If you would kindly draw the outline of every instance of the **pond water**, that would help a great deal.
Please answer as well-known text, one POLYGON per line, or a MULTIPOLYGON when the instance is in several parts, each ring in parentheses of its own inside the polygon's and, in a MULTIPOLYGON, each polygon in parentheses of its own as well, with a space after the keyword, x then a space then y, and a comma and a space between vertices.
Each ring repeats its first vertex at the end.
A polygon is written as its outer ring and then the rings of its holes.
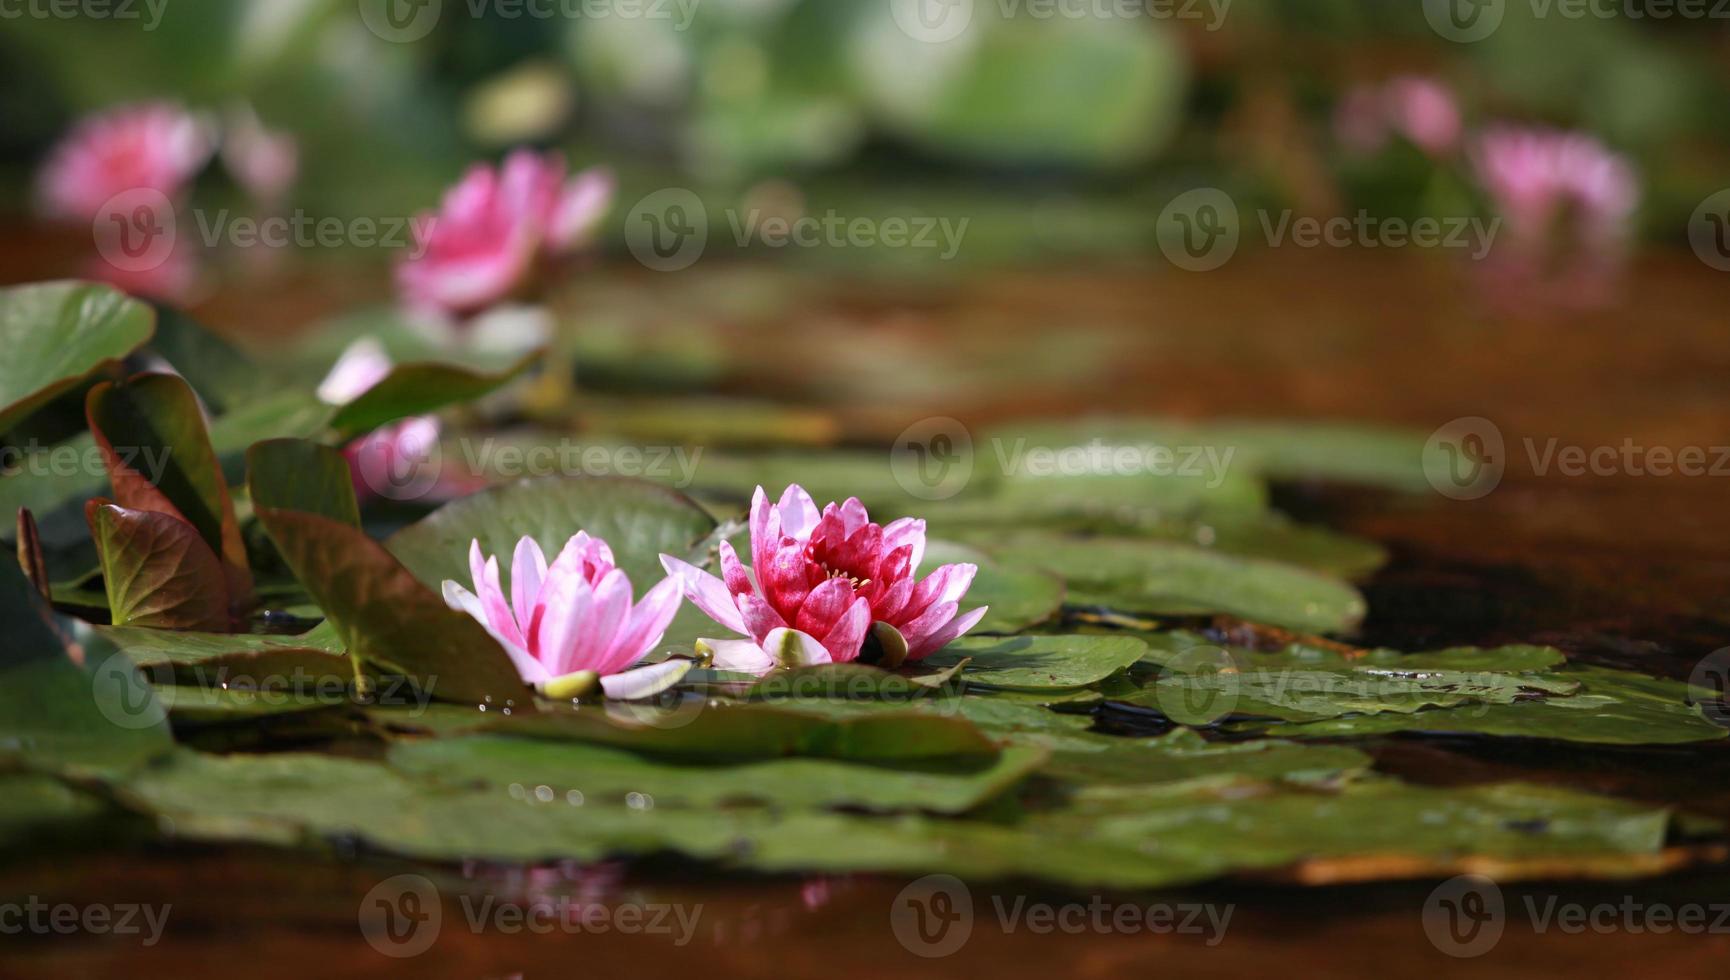
MULTIPOLYGON (((731 365, 726 388, 740 395, 789 390, 834 419, 844 443, 880 444, 920 417, 954 415, 971 426, 1028 414, 1148 413, 1189 417, 1376 421, 1428 431, 1460 417, 1490 418, 1505 436, 1507 473, 1497 490, 1475 501, 1307 484, 1280 485, 1276 503, 1290 514, 1383 543, 1393 560, 1363 587, 1371 610, 1361 642, 1410 649, 1523 642, 1552 643, 1584 661, 1682 679, 1706 653, 1730 644, 1730 532, 1723 475, 1565 474, 1545 461, 1564 447, 1730 447, 1730 347, 1723 342, 1723 278, 1682 258, 1642 264, 1618 306, 1593 313, 1486 313, 1451 267, 1366 253, 1315 257, 1287 249, 1201 276, 1127 265, 1025 269, 889 285, 872 277, 801 276, 750 265, 724 266, 672 286, 639 269, 598 270, 578 298, 619 326, 666 338, 694 329, 731 365)), ((357 853, 323 859, 246 849, 138 847, 111 854, 19 859, 0 876, 0 892, 59 900, 173 903, 173 927, 148 951, 117 941, 6 937, 6 976, 417 976, 669 975, 689 972, 716 977, 1032 975, 1372 973, 1394 955, 1416 958, 1434 976, 1633 971, 1665 976, 1722 976, 1730 935, 1539 930, 1525 920, 1548 903, 1706 903, 1730 900, 1723 859, 1650 879, 1506 887, 1509 928, 1488 956, 1456 960, 1425 937, 1423 911, 1435 880, 1306 888, 1283 881, 1226 881, 1178 895, 1113 897, 1128 904, 1181 903, 1232 908, 1228 938, 1140 931, 1050 935, 1006 923, 990 893, 975 888, 972 934, 951 956, 920 958, 897 941, 889 920, 906 879, 708 878, 670 861, 637 865, 598 885, 607 900, 701 908, 688 937, 555 930, 550 936, 467 927, 478 901, 522 902, 570 880, 569 869, 421 868, 357 853), (435 955, 395 961, 376 955, 356 929, 357 910, 380 880, 403 871, 430 875, 444 895, 435 955)), ((1370 743, 1380 768, 1416 782, 1451 784, 1515 777, 1655 801, 1730 820, 1730 744, 1657 749, 1591 749, 1540 742, 1401 736, 1370 743)), ((284 301, 219 294, 199 312, 218 329, 288 336, 305 318, 369 290, 343 277, 270 283, 284 301)), ((1005 900, 1072 901, 1074 896, 1021 888, 1005 900)))

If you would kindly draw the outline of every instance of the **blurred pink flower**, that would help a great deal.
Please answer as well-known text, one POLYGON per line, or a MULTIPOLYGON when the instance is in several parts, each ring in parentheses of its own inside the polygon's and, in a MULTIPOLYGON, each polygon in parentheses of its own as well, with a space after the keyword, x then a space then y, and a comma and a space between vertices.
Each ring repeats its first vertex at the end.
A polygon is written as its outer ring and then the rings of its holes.
POLYGON ((1502 283, 1517 286, 1551 282, 1575 305, 1600 301, 1624 254, 1641 194, 1637 173, 1628 161, 1588 134, 1503 125, 1490 128, 1476 140, 1470 154, 1473 169, 1503 224, 1493 255, 1494 271, 1502 283))
POLYGON ((37 191, 44 211, 52 217, 81 221, 96 221, 109 201, 127 191, 150 190, 175 200, 208 160, 214 145, 209 126, 182 108, 168 103, 150 103, 114 109, 81 121, 52 151, 41 169, 37 191))
POLYGON ((604 215, 612 194, 612 177, 604 170, 589 170, 566 182, 566 166, 559 156, 522 150, 512 153, 499 168, 477 165, 444 197, 439 213, 422 215, 415 222, 416 252, 397 267, 397 283, 409 307, 432 314, 466 317, 501 302, 527 284, 541 261, 583 245, 604 215))
MULTIPOLYGON (((446 478, 438 453, 443 427, 435 416, 417 416, 390 422, 347 444, 342 450, 349 464, 357 499, 365 500, 382 496, 400 500, 419 499, 430 495, 441 498, 459 495, 446 478)), ((317 388, 318 397, 329 405, 344 405, 361 396, 391 373, 393 362, 379 341, 369 336, 351 343, 317 388)))
POLYGON ((1340 142, 1355 153, 1366 155, 1380 151, 1393 133, 1401 136, 1432 157, 1446 156, 1458 146, 1462 131, 1461 114, 1452 92, 1442 83, 1434 79, 1417 76, 1400 76, 1379 85, 1354 87, 1341 100, 1334 116, 1335 133, 1340 142))
POLYGON ((474 593, 447 579, 442 586, 448 606, 473 616, 505 648, 525 681, 540 686, 576 672, 590 671, 600 675, 602 688, 609 697, 645 697, 688 669, 690 661, 675 660, 626 672, 659 644, 678 609, 681 597, 677 581, 664 579, 633 604, 632 586, 605 541, 578 531, 549 566, 539 543, 527 535, 518 542, 513 558, 508 599, 501 581, 498 557, 483 557, 479 540, 472 542, 469 557, 474 593))
POLYGON ((718 578, 670 555, 662 555, 663 565, 693 603, 718 624, 750 639, 706 641, 721 669, 764 672, 776 667, 859 660, 875 623, 893 626, 905 640, 907 661, 920 660, 970 630, 987 612, 983 606, 957 618, 960 603, 978 570, 974 564, 945 564, 920 581, 914 578, 925 548, 925 522, 907 517, 884 526, 872 523, 857 497, 819 510, 805 489, 793 484, 773 506, 760 486, 755 492, 750 517, 753 567, 744 567, 727 541, 719 546, 722 577, 718 578))
POLYGON ((388 376, 394 365, 392 360, 381 343, 375 337, 365 337, 351 343, 343 352, 317 388, 316 392, 320 400, 333 405, 342 405, 354 400, 388 376))
POLYGON ((294 183, 299 172, 299 150, 297 142, 291 134, 267 129, 252 109, 243 106, 230 114, 221 147, 221 157, 225 166, 243 188, 256 199, 267 204, 277 204, 294 183))

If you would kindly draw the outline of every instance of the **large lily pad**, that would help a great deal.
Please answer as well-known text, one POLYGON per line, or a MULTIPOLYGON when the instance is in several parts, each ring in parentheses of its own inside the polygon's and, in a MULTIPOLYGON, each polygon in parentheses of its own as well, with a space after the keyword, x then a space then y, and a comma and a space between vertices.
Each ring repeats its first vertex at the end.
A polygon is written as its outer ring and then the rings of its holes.
POLYGON ((715 528, 715 522, 702 508, 678 492, 638 480, 604 477, 544 477, 528 479, 483 491, 450 504, 388 539, 387 546, 421 581, 436 589, 445 578, 467 583, 470 577, 468 557, 471 540, 479 540, 484 553, 498 557, 506 569, 520 537, 534 537, 550 561, 578 530, 606 540, 639 595, 665 575, 658 558, 663 552, 687 557, 715 528))
POLYGON ((1065 579, 1070 604, 1101 606, 1125 612, 1164 614, 1226 613, 1263 623, 1321 633, 1346 631, 1356 626, 1367 610, 1361 594, 1342 580, 1281 563, 1228 556, 1190 545, 1118 538, 1081 538, 1024 532, 1008 537, 987 550, 1007 565, 1044 569, 1065 579))
POLYGON ((1079 688, 1098 682, 1142 659, 1147 646, 1136 637, 1104 635, 1029 635, 1009 637, 964 637, 928 657, 926 662, 937 667, 967 659, 966 679, 1002 688, 1032 690, 1079 688))
POLYGON ((1510 704, 1490 704, 1450 710, 1432 710, 1406 715, 1375 715, 1256 727, 1281 736, 1303 738, 1363 737, 1400 732, 1457 734, 1546 739, 1612 745, 1657 745, 1709 741, 1725 738, 1727 730, 1709 721, 1699 705, 1716 697, 1717 693, 1678 682, 1602 668, 1573 666, 1550 675, 1581 686, 1574 696, 1510 704))
POLYGON ((430 412, 446 406, 476 399, 497 390, 526 373, 543 356, 536 352, 525 356, 506 369, 496 372, 481 372, 456 364, 430 361, 396 365, 382 380, 334 412, 330 424, 344 437, 356 436, 398 419, 430 412))
POLYGON ((969 757, 912 768, 891 768, 809 758, 772 759, 723 765, 647 758, 625 750, 591 744, 489 736, 399 742, 389 753, 389 763, 402 771, 457 785, 489 785, 502 790, 510 786, 564 799, 573 791, 589 802, 656 806, 713 807, 731 804, 756 804, 790 807, 857 807, 877 811, 916 810, 954 814, 970 810, 1013 787, 1042 763, 1045 753, 1033 747, 1005 751, 994 758, 969 757))
POLYGON ((0 289, 0 361, 0 434, 4 434, 56 396, 71 389, 106 365, 120 361, 150 338, 155 323, 151 308, 112 288, 89 283, 55 282, 0 289))
POLYGON ((132 769, 167 751, 171 745, 164 712, 130 661, 100 644, 87 644, 82 651, 88 667, 74 662, 65 641, 51 624, 44 604, 13 561, 0 560, 0 655, 0 756, 36 768, 113 773, 132 769))

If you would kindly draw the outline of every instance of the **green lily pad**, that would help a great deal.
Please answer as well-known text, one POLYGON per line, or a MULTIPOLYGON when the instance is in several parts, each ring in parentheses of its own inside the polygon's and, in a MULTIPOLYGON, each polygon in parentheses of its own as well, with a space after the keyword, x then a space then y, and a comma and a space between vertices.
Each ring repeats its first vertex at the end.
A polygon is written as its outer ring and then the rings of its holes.
POLYGON ((1043 569, 1065 579, 1070 604, 1099 606, 1130 613, 1177 614, 1226 613, 1254 621, 1317 633, 1344 632, 1356 626, 1367 610, 1362 596, 1345 581, 1285 564, 1225 555, 1188 545, 1117 538, 1077 538, 1023 532, 1010 536, 988 550, 1005 565, 1043 569))
POLYGON ((1136 637, 1103 635, 1041 635, 1006 637, 963 637, 927 658, 925 662, 937 667, 969 659, 964 675, 968 680, 1003 688, 1033 690, 1077 688, 1093 684, 1139 661, 1146 654, 1146 645, 1136 637))
POLYGON ((855 761, 896 761, 990 757, 998 752, 997 745, 964 719, 931 715, 875 714, 849 718, 826 717, 819 713, 713 699, 689 698, 673 706, 608 704, 604 710, 593 707, 502 717, 486 726, 486 730, 507 734, 608 745, 645 754, 717 759, 767 758, 793 755, 855 761))
POLYGON ((9 757, 32 767, 113 773, 133 769, 166 752, 172 746, 163 710, 130 660, 99 644, 87 644, 83 652, 90 666, 76 664, 48 618, 48 611, 15 562, 0 560, 0 634, 6 638, 0 649, 0 749, 0 757, 9 757))
POLYGON ((221 414, 270 396, 280 388, 279 382, 238 349, 179 310, 165 306, 156 308, 156 330, 144 350, 161 358, 183 377, 215 414, 221 414))
POLYGON ((626 750, 590 744, 492 736, 475 736, 398 743, 387 758, 396 769, 446 784, 505 787, 565 799, 574 790, 588 802, 709 808, 739 803, 803 808, 854 807, 877 811, 917 810, 961 814, 1012 788, 1042 763, 1045 753, 1033 747, 1007 750, 994 758, 965 758, 951 762, 938 761, 913 769, 865 765, 810 758, 772 759, 721 765, 646 758, 626 750))
MULTIPOLYGON (((1414 653, 1385 649, 1366 650, 1354 657, 1336 649, 1293 643, 1278 651, 1260 651, 1234 646, 1224 647, 1239 669, 1321 668, 1336 667, 1383 667, 1397 669, 1479 671, 1509 673, 1539 673, 1567 664, 1565 654, 1551 646, 1517 644, 1491 648, 1457 647, 1414 653)), ((1175 662, 1186 652, 1197 648, 1222 649, 1199 634, 1181 630, 1155 633, 1136 633, 1148 643, 1147 662, 1165 666, 1175 662)))
POLYGON ((1514 674, 1444 670, 1415 670, 1376 667, 1333 669, 1194 669, 1186 665, 1168 671, 1142 692, 1113 700, 1156 709, 1182 721, 1237 716, 1261 717, 1292 721, 1306 721, 1350 715, 1389 712, 1409 714, 1433 707, 1501 704, 1572 695, 1580 685, 1555 674, 1514 674))
POLYGON ((56 396, 67 391, 100 370, 125 358, 150 338, 155 324, 151 308, 108 286, 67 281, 20 286, 0 290, 0 359, 0 434, 4 434, 56 396))
POLYGON ((391 537, 386 546, 423 582, 436 590, 446 578, 469 584, 469 542, 479 539, 483 553, 499 557, 502 570, 507 570, 520 537, 534 537, 551 561, 578 530, 606 540, 639 596, 666 575, 658 558, 664 552, 688 558, 715 528, 715 523, 700 506, 678 492, 637 480, 605 477, 543 477, 492 488, 451 503, 391 537))
POLYGON ((329 423, 345 438, 351 438, 402 418, 428 413, 447 406, 473 400, 494 392, 522 376, 542 358, 540 351, 525 356, 506 369, 496 372, 481 372, 456 364, 430 361, 400 364, 393 367, 388 375, 366 391, 337 410, 329 423))
POLYGON ((1280 867, 1310 858, 1376 855, 1442 859, 1465 855, 1517 858, 1655 853, 1664 841, 1670 817, 1667 809, 1553 788, 1513 783, 1454 788, 1418 787, 1385 778, 1362 778, 1331 791, 1245 782, 1229 779, 1151 786, 1093 786, 1078 790, 1071 808, 1041 816, 1036 822, 1056 833, 1089 833, 1102 840, 1143 844, 1198 861, 1214 861, 1220 871, 1280 867))
POLYGON ((343 454, 333 448, 299 439, 277 439, 257 443, 247 453, 249 493, 254 507, 294 511, 317 515, 358 528, 362 525, 351 470, 343 454))
POLYGON ((1679 682, 1652 678, 1629 672, 1574 665, 1549 675, 1581 685, 1574 696, 1503 705, 1490 704, 1445 710, 1430 710, 1408 715, 1373 715, 1255 728, 1281 737, 1314 738, 1360 737, 1409 732, 1551 739, 1574 742, 1620 745, 1658 745, 1710 741, 1724 738, 1728 731, 1708 720, 1699 705, 1718 694, 1679 682))

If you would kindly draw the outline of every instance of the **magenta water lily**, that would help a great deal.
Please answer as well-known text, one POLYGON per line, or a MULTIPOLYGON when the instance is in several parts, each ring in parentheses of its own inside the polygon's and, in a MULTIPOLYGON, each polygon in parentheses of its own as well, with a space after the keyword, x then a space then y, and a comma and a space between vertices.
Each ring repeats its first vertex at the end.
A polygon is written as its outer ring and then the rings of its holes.
POLYGON ((763 672, 775 667, 862 660, 893 663, 920 660, 967 632, 986 614, 984 606, 959 615, 960 605, 978 569, 971 563, 941 565, 921 581, 915 577, 927 543, 925 521, 906 517, 883 526, 872 522, 857 497, 819 509, 804 488, 792 484, 775 505, 758 486, 750 514, 752 567, 744 566, 729 543, 720 544, 721 578, 666 554, 661 563, 691 601, 718 624, 745 638, 702 641, 721 669, 763 672))
POLYGON ((667 578, 634 602, 632 585, 605 541, 578 531, 549 565, 539 544, 527 535, 518 542, 513 556, 508 596, 503 583, 497 557, 484 556, 479 541, 472 542, 469 557, 474 592, 449 579, 442 584, 446 604, 477 619, 506 650, 524 680, 550 693, 583 690, 583 679, 597 677, 607 696, 621 698, 646 697, 678 679, 691 666, 688 660, 676 660, 632 670, 662 639, 680 604, 679 584, 667 578))
POLYGON ((570 252, 589 241, 610 203, 614 180, 605 169, 590 169, 566 181, 566 163, 557 155, 519 151, 510 155, 499 168, 478 164, 444 198, 440 211, 416 219, 416 253, 397 267, 398 286, 408 306, 424 314, 457 318, 472 316, 506 300, 527 284, 541 261, 570 252))

